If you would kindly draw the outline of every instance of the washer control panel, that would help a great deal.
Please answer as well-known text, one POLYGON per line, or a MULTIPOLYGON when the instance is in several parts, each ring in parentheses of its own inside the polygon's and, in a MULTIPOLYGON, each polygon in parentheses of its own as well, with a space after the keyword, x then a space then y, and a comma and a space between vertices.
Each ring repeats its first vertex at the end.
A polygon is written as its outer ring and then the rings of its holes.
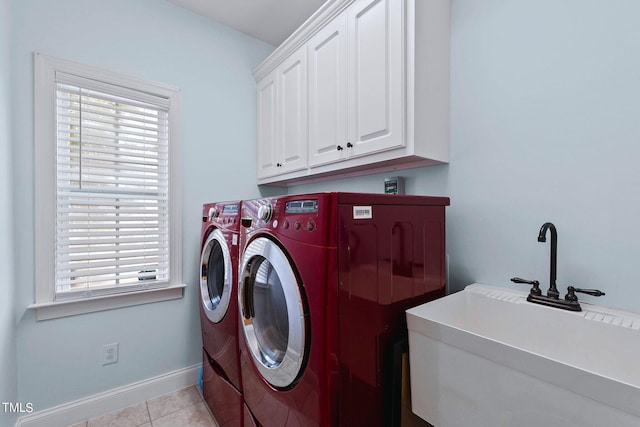
POLYGON ((274 230, 279 230, 294 237, 299 232, 314 232, 318 229, 317 221, 319 209, 319 199, 312 199, 290 200, 283 203, 276 199, 274 200, 264 200, 257 203, 254 208, 255 215, 260 224, 268 225, 268 227, 274 230))
POLYGON ((250 200, 242 203, 241 222, 245 237, 258 232, 272 232, 276 239, 287 238, 301 241, 314 245, 332 246, 336 235, 329 233, 329 227, 335 226, 333 222, 328 220, 328 214, 327 210, 331 208, 331 194, 319 193, 317 197, 309 197, 304 195, 299 197, 284 196, 250 200))
POLYGON ((284 213, 287 218, 282 224, 283 229, 287 230, 293 223, 293 230, 297 232, 304 230, 311 232, 316 229, 316 223, 314 218, 317 217, 319 203, 317 199, 308 199, 304 200, 295 200, 287 201, 284 209, 284 213))
POLYGON ((318 212, 318 200, 311 199, 313 200, 303 200, 287 201, 285 207, 285 214, 314 214, 318 212))

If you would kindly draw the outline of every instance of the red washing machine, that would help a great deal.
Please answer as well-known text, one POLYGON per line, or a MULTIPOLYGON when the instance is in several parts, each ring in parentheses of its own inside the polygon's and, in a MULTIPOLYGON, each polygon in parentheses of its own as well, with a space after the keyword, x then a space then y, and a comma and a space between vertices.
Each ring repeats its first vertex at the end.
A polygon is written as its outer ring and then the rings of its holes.
POLYGON ((349 193, 317 193, 246 201, 242 203, 241 252, 238 295, 240 309, 240 360, 247 414, 244 421, 264 426, 378 426, 395 424, 397 411, 392 402, 399 401, 394 393, 398 380, 396 373, 396 348, 407 336, 404 310, 445 295, 445 206, 449 205, 449 198, 349 193))
POLYGON ((239 364, 238 333, 237 283, 239 248, 239 234, 241 202, 203 204, 202 218, 200 272, 200 308, 203 346, 203 396, 220 426, 241 426, 243 415, 242 387, 239 364))

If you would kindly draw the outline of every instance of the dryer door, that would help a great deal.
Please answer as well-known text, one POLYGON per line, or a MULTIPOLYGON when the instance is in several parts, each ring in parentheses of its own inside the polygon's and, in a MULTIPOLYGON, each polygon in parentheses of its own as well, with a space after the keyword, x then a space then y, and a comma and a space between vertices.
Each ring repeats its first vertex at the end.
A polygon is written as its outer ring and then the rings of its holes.
POLYGON ((224 317, 228 309, 231 298, 232 282, 232 270, 231 259, 229 249, 223 234, 220 230, 215 229, 208 237, 203 247, 200 260, 201 272, 200 280, 201 300, 207 318, 216 323, 220 322, 224 317))
POLYGON ((238 294, 239 304, 242 310, 242 323, 245 340, 259 372, 266 381, 276 388, 290 388, 302 372, 305 356, 305 340, 306 336, 305 313, 300 287, 292 266, 288 258, 280 247, 268 238, 260 237, 248 244, 243 255, 240 271, 241 275, 238 294))

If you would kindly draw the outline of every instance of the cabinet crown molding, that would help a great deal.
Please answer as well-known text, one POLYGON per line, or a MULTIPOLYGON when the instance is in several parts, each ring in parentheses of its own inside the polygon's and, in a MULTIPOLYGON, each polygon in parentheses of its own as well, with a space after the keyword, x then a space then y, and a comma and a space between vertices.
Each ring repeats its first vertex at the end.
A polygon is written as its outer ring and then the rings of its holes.
POLYGON ((276 68, 282 61, 293 53, 297 49, 305 43, 316 33, 345 9, 357 0, 328 0, 308 19, 297 29, 261 63, 253 70, 254 80, 259 81, 276 68))

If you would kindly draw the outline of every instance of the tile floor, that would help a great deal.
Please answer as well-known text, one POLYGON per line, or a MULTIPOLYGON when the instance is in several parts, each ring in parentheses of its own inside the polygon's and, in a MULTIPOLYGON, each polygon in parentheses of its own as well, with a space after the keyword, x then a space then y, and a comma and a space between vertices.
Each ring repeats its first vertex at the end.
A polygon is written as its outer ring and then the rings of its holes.
POLYGON ((74 425, 69 427, 177 427, 219 427, 216 423, 196 386, 189 387, 121 410, 74 425))

